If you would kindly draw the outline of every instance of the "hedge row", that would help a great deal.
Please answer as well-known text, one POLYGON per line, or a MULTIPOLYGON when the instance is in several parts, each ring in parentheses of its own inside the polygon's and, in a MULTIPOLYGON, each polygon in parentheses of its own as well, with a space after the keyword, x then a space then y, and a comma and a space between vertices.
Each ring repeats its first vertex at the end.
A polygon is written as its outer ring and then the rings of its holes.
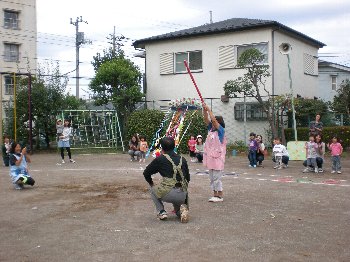
MULTIPOLYGON (((326 144, 331 142, 332 138, 337 135, 339 141, 342 145, 344 149, 349 148, 350 148, 350 126, 336 126, 334 127, 324 127, 323 130, 322 135, 322 139, 326 144)), ((297 137, 299 141, 308 141, 309 139, 309 128, 304 127, 302 128, 297 128, 297 137)), ((286 129, 285 130, 285 134, 287 142, 290 141, 294 141, 294 129, 290 128, 286 129)))
POLYGON ((158 110, 142 110, 138 111, 135 111, 129 116, 127 126, 127 131, 126 142, 128 142, 132 136, 133 135, 137 133, 146 137, 146 139, 149 143, 151 142, 154 135, 164 117, 164 113, 158 110))
MULTIPOLYGON (((153 138, 161 123, 164 117, 164 113, 160 111, 156 110, 147 110, 142 110, 133 112, 130 116, 128 120, 127 129, 127 135, 126 140, 128 142, 132 135, 136 133, 140 134, 145 136, 149 146, 152 142, 153 138)), ((185 119, 182 131, 179 137, 182 137, 183 133, 186 129, 188 127, 186 134, 184 134, 183 138, 179 146, 178 151, 179 153, 186 154, 188 153, 187 141, 188 141, 191 135, 197 136, 198 134, 202 134, 204 141, 207 134, 207 129, 200 111, 192 112, 194 111, 188 111, 185 119)), ((161 136, 165 134, 166 130, 170 123, 168 120, 164 125, 164 127, 160 133, 161 136)))

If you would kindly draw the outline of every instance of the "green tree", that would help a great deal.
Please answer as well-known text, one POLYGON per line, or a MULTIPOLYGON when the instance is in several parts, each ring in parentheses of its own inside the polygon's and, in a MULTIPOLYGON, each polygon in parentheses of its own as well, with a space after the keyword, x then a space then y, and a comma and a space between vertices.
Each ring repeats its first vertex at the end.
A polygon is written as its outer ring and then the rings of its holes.
POLYGON ((127 121, 129 115, 135 108, 135 104, 142 99, 143 95, 140 90, 141 90, 140 84, 141 80, 141 73, 138 67, 130 60, 120 56, 104 62, 99 66, 95 76, 90 83, 89 88, 94 93, 95 105, 103 105, 111 102, 121 115, 124 123, 127 121))
POLYGON ((100 66, 104 63, 108 61, 110 61, 116 58, 124 58, 124 51, 121 49, 115 50, 115 49, 111 47, 107 49, 104 49, 103 51, 103 55, 102 55, 99 53, 96 54, 96 56, 93 56, 93 61, 90 63, 93 65, 95 73, 96 72, 97 72, 100 66))
MULTIPOLYGON (((295 107, 297 127, 308 127, 310 122, 315 120, 316 113, 321 115, 321 121, 322 121, 324 125, 331 125, 331 121, 330 117, 328 113, 328 105, 325 101, 321 100, 308 99, 302 98, 295 98, 294 101, 295 107)), ((289 119, 291 119, 291 111, 290 107, 288 113, 289 119)), ((292 126, 292 123, 290 121, 289 126, 292 126)))
MULTIPOLYGON (((31 96, 32 106, 31 104, 32 122, 33 129, 32 132, 32 136, 36 138, 36 145, 38 149, 40 146, 39 140, 43 138, 47 147, 50 147, 50 142, 56 135, 55 122, 57 114, 60 110, 67 109, 78 109, 81 103, 75 97, 65 94, 67 83, 67 78, 61 76, 58 63, 52 70, 47 70, 48 72, 44 73, 39 69, 39 73, 37 77, 31 77, 31 96)), ((25 77, 18 81, 19 83, 16 94, 16 102, 17 108, 16 112, 17 126, 18 130, 17 135, 19 141, 28 141, 29 134, 28 123, 29 119, 28 110, 29 106, 28 101, 28 84, 29 78, 25 77)))
POLYGON ((278 135, 277 130, 275 117, 274 102, 274 98, 270 92, 266 87, 266 81, 269 76, 270 78, 269 66, 263 63, 265 56, 257 48, 251 48, 244 51, 240 56, 237 64, 237 68, 245 69, 246 73, 242 76, 234 80, 229 80, 225 83, 224 88, 225 94, 229 96, 232 95, 243 94, 244 96, 253 97, 258 101, 264 112, 266 112, 267 117, 271 130, 272 136, 274 137, 278 135), (268 99, 264 99, 265 96, 268 99))
POLYGON ((337 89, 337 94, 334 98, 333 102, 331 106, 333 110, 337 113, 345 114, 343 115, 345 116, 343 120, 346 124, 350 125, 350 80, 346 78, 340 85, 338 91, 337 89))

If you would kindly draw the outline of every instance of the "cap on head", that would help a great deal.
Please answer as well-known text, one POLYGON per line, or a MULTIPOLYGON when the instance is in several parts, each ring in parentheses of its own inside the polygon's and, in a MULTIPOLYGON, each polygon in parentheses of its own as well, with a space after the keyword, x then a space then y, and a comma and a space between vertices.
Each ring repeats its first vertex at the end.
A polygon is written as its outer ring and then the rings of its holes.
POLYGON ((200 138, 202 138, 202 135, 197 135, 197 139, 200 138))

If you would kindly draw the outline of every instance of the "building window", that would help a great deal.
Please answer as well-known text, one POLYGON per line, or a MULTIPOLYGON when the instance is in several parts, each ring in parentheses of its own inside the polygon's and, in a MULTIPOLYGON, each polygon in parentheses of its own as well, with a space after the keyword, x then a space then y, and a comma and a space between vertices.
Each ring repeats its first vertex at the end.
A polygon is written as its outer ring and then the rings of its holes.
POLYGON ((304 53, 304 74, 315 76, 319 75, 318 74, 318 58, 315 56, 308 54, 304 53))
POLYGON ((173 74, 174 72, 174 54, 172 53, 162 53, 164 54, 160 54, 160 74, 162 75, 173 74))
POLYGON ((188 52, 175 53, 175 73, 180 73, 187 72, 187 71, 184 64, 184 59, 188 62, 190 70, 193 71, 202 71, 202 51, 190 51, 188 52))
POLYGON ((19 12, 7 10, 4 10, 4 28, 15 29, 19 29, 19 22, 18 18, 19 16, 19 12))
POLYGON ((13 95, 14 93, 14 80, 12 76, 7 75, 4 77, 5 91, 5 95, 13 95))
POLYGON ((19 61, 19 45, 17 44, 5 43, 4 46, 5 51, 4 52, 4 61, 11 62, 15 62, 19 61))
POLYGON ((337 89, 337 77, 335 76, 331 76, 331 82, 332 90, 336 91, 337 89))
POLYGON ((235 67, 235 49, 233 45, 229 46, 220 46, 218 49, 218 50, 219 70, 236 68, 235 67))
MULTIPOLYGON (((267 114, 263 109, 259 103, 246 102, 246 120, 249 121, 258 121, 267 120, 267 114)), ((235 120, 240 121, 244 121, 244 103, 242 102, 236 102, 234 108, 234 114, 235 120)))
POLYGON ((264 56, 262 63, 263 64, 267 64, 268 62, 268 43, 257 43, 259 44, 255 44, 241 45, 237 46, 237 62, 238 62, 240 57, 243 52, 249 49, 255 48, 256 49, 260 51, 264 56))

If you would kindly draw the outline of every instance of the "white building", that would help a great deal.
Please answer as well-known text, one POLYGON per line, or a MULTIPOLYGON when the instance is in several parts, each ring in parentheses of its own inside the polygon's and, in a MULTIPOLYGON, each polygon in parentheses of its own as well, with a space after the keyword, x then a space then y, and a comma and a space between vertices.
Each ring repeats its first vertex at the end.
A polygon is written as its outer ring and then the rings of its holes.
POLYGON ((0 15, 2 26, 0 26, 0 37, 1 35, 0 49, 1 59, 0 57, 1 89, 2 101, 8 101, 13 94, 14 90, 14 73, 18 74, 30 73, 34 74, 36 72, 37 50, 37 32, 36 9, 36 0, 13 0, 9 1, 0 1, 0 15))
POLYGON ((203 97, 216 99, 206 99, 206 103, 211 105, 215 114, 222 114, 225 120, 227 136, 230 141, 247 139, 247 135, 250 131, 265 135, 267 130, 266 115, 257 106, 256 100, 249 101, 247 112, 247 122, 243 122, 243 99, 231 99, 228 103, 221 102, 220 97, 224 94, 223 87, 227 80, 236 79, 244 74, 245 70, 236 68, 237 61, 241 53, 248 48, 255 47, 265 54, 265 63, 269 65, 271 76, 267 82, 266 88, 274 95, 289 93, 289 83, 287 57, 279 52, 279 46, 283 43, 288 43, 293 47, 290 56, 294 94, 300 94, 305 97, 313 97, 317 89, 318 81, 318 49, 323 48, 324 44, 303 34, 275 21, 252 19, 234 18, 228 20, 156 36, 135 41, 133 44, 135 48, 143 48, 146 52, 146 100, 160 100, 173 99, 184 97, 198 97, 196 92, 183 64, 184 59, 188 61, 197 83, 202 93, 203 97))
POLYGON ((326 101, 332 102, 334 97, 337 93, 339 86, 345 79, 350 79, 350 67, 345 66, 330 62, 320 60, 318 68, 319 68, 319 91, 315 96, 320 98, 326 101))

